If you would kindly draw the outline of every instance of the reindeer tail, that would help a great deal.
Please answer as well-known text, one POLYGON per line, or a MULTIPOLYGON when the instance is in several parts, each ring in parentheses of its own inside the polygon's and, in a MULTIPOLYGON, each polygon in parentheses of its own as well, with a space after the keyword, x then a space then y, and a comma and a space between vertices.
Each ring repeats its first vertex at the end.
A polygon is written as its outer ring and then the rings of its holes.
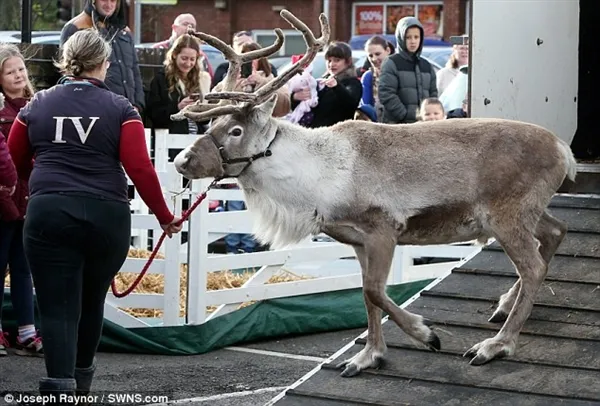
POLYGON ((576 177, 577 169, 577 163, 570 147, 568 144, 561 140, 558 143, 558 145, 560 150, 564 156, 565 160, 566 173, 565 176, 570 180, 574 182, 576 177))

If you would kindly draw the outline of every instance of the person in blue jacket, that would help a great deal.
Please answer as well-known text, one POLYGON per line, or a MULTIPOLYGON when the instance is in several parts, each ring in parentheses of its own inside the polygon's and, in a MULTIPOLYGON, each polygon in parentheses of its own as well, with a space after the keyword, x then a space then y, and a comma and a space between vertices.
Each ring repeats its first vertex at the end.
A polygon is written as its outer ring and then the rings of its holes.
POLYGON ((361 81, 363 89, 362 94, 361 105, 367 105, 372 107, 375 113, 377 119, 373 121, 380 121, 382 114, 382 108, 379 102, 378 94, 377 90, 378 86, 382 63, 389 55, 394 53, 394 46, 387 40, 380 36, 373 36, 366 42, 365 47, 370 67, 361 77, 361 81))

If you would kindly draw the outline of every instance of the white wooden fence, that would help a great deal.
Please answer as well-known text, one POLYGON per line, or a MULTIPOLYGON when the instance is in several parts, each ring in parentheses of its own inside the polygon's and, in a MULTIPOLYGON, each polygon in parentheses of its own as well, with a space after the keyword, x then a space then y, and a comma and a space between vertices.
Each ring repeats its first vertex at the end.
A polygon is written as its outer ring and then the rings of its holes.
MULTIPOLYGON (((245 302, 361 287, 362 283, 359 266, 350 247, 334 242, 316 242, 309 239, 288 249, 231 255, 209 254, 208 245, 230 233, 250 233, 252 228, 252 215, 248 210, 228 212, 209 212, 208 206, 209 200, 244 200, 243 191, 236 189, 213 189, 185 223, 183 231, 188 231, 188 243, 180 244, 180 238, 166 239, 161 249, 164 259, 155 259, 147 273, 164 275, 164 294, 132 293, 123 298, 116 298, 109 292, 105 308, 105 317, 125 327, 164 325, 199 324, 232 311, 245 302), (260 268, 242 287, 207 291, 207 276, 210 272, 241 268, 260 268), (182 264, 188 264, 187 302, 186 317, 179 316, 180 281, 180 268, 182 264), (163 317, 158 320, 137 318, 122 310, 124 308, 146 308, 163 310, 163 317), (274 275, 283 270, 311 278, 290 282, 264 284, 274 275), (206 306, 217 306, 217 310, 207 314, 206 306)), ((394 284, 414 280, 438 277, 476 254, 481 248, 470 244, 452 245, 397 247, 388 283, 394 284), (450 262, 413 266, 413 258, 419 257, 455 258, 450 262)), ((189 199, 191 204, 206 188, 212 179, 194 180, 189 188, 183 189, 183 180, 168 160, 168 149, 183 149, 195 140, 194 136, 169 134, 165 131, 157 131, 153 156, 164 194, 173 209, 180 215, 183 200, 189 199)), ((162 232, 157 221, 137 196, 132 202, 132 226, 135 246, 143 248, 148 244, 152 248, 162 232), (153 230, 153 241, 147 242, 148 230, 153 230)), ((120 271, 139 274, 147 259, 128 258, 120 271)), ((222 183, 236 182, 230 178, 222 183)))

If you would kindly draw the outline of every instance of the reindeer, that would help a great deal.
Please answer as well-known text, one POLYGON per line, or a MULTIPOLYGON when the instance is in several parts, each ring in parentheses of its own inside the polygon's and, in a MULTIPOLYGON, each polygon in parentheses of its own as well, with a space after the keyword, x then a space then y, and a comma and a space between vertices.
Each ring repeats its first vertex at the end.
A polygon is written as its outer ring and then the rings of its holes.
POLYGON ((209 129, 175 158, 174 166, 187 179, 236 177, 243 191, 249 208, 255 218, 255 236, 275 249, 299 242, 309 236, 324 233, 342 243, 352 245, 361 266, 363 293, 368 319, 367 345, 357 355, 338 364, 342 377, 354 376, 364 369, 378 366, 384 359, 386 347, 381 325, 382 310, 412 339, 434 351, 442 348, 430 321, 397 306, 386 293, 385 288, 396 245, 408 244, 421 245, 497 239, 513 263, 520 279, 501 298, 489 321, 504 324, 496 335, 476 344, 465 353, 473 366, 515 353, 518 336, 531 311, 537 292, 547 273, 549 263, 567 232, 566 225, 549 214, 546 206, 566 178, 575 181, 576 163, 568 145, 545 128, 528 123, 498 119, 462 119, 395 125, 349 120, 330 127, 310 129, 271 116, 277 96, 272 93, 312 61, 316 53, 328 43, 330 33, 327 17, 320 15, 321 37, 317 39, 308 27, 286 9, 280 15, 303 34, 307 47, 305 55, 289 69, 254 93, 236 93, 231 91, 243 62, 276 52, 283 43, 282 30, 276 29, 276 42, 267 48, 239 55, 220 40, 204 33, 193 34, 221 50, 230 62, 222 93, 206 95, 207 102, 199 102, 172 116, 173 120, 191 119, 198 120, 214 119, 209 129))

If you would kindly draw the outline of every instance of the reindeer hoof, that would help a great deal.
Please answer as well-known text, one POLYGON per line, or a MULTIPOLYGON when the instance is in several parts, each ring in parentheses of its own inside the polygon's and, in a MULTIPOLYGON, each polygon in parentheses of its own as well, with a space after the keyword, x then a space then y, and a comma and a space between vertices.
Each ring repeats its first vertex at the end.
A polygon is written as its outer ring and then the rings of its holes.
MULTIPOLYGON (((347 360, 337 365, 338 370, 345 367, 343 371, 339 374, 343 377, 352 377, 358 375, 362 370, 357 364, 353 363, 349 360, 347 360)), ((368 368, 379 369, 384 363, 384 358, 379 356, 374 358, 372 363, 368 368)))
POLYGON ((434 322, 428 319, 424 318, 422 320, 423 324, 427 327, 429 327, 429 335, 425 343, 431 350, 438 351, 441 349, 441 343, 439 337, 433 332, 431 328, 434 324, 434 322))
POLYGON ((512 354, 515 347, 508 343, 500 341, 494 338, 490 338, 485 340, 482 342, 475 345, 464 353, 463 357, 471 357, 470 365, 479 366, 489 362, 494 359, 504 358, 512 354))
POLYGON ((479 366, 487 363, 493 359, 499 359, 508 356, 507 352, 506 350, 502 350, 501 352, 495 355, 491 358, 487 358, 485 355, 479 354, 474 357, 470 362, 470 365, 477 366, 479 366))
POLYGON ((336 364, 336 369, 340 369, 345 367, 350 363, 352 359, 348 359, 336 364))
POLYGON ((441 343, 439 337, 432 331, 429 339, 427 342, 427 344, 430 348, 431 349, 435 351, 439 351, 441 348, 441 343))
POLYGON ((492 323, 500 323, 504 322, 508 318, 508 314, 505 311, 501 310, 496 310, 492 316, 490 317, 488 321, 492 323))
POLYGON ((341 373, 341 377, 350 377, 358 375, 363 370, 369 368, 379 369, 385 361, 384 355, 379 353, 373 354, 371 350, 363 350, 358 354, 336 365, 337 369, 345 368, 341 373))
POLYGON ((336 365, 336 368, 339 369, 344 368, 340 375, 343 377, 351 377, 359 374, 360 370, 358 366, 354 363, 352 363, 352 359, 348 359, 336 365))
POLYGON ((354 364, 349 363, 346 367, 341 373, 340 375, 343 377, 352 377, 357 375, 360 373, 360 369, 354 364))

